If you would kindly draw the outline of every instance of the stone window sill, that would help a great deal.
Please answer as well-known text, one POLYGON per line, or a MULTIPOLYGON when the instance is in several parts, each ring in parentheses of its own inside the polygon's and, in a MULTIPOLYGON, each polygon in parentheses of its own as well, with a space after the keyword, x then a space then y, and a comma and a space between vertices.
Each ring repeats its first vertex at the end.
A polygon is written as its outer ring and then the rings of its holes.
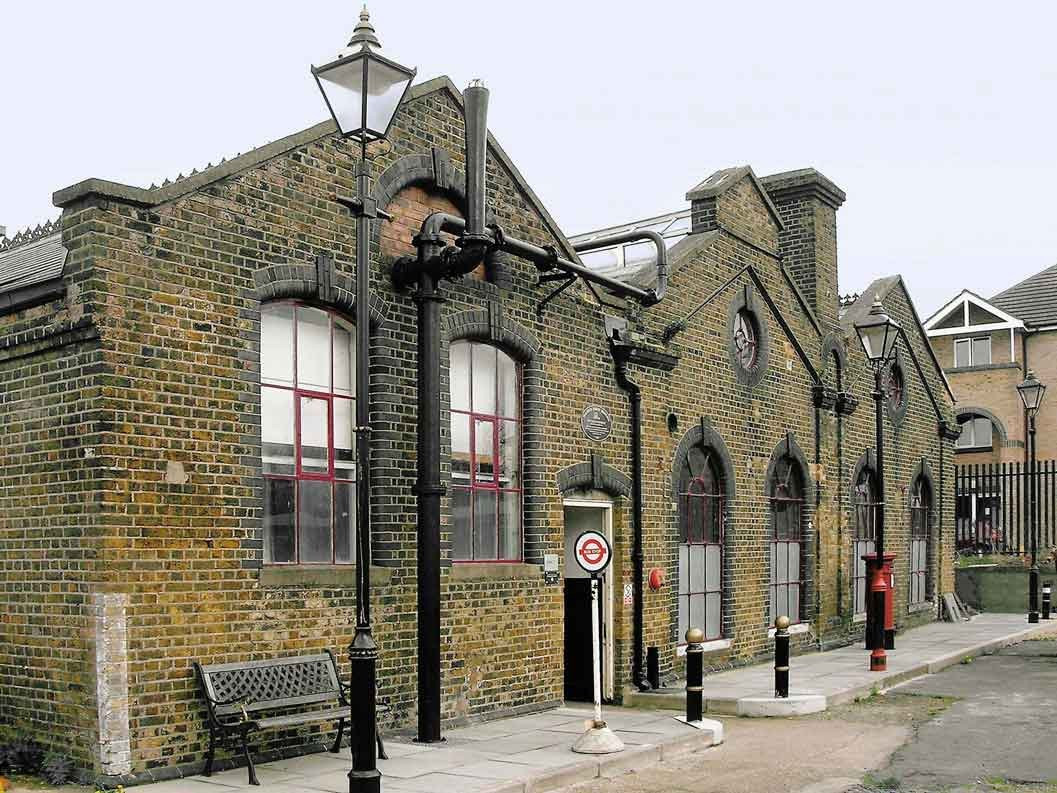
MULTIPOLYGON (((351 565, 266 565, 260 568, 259 583, 261 587, 333 588, 356 589, 356 567, 351 565)), ((372 586, 385 586, 391 581, 392 569, 373 565, 370 569, 370 582, 372 586)))
POLYGON ((853 624, 865 623, 867 619, 866 613, 862 613, 860 614, 854 614, 852 620, 853 624))
POLYGON ((908 613, 912 614, 936 608, 934 602, 930 600, 925 601, 917 604, 912 604, 908 606, 908 613))
MULTIPOLYGON (((789 626, 788 631, 789 635, 796 635, 810 632, 810 625, 806 622, 801 622, 789 626)), ((773 639, 776 634, 776 629, 772 627, 768 629, 768 638, 773 639)))
POLYGON ((450 567, 450 581, 510 580, 542 580, 542 569, 540 565, 520 563, 509 563, 499 562, 495 563, 481 562, 460 563, 456 562, 450 567))
MULTIPOLYGON (((717 652, 730 649, 732 645, 731 639, 719 639, 701 643, 701 646, 704 653, 717 652)), ((679 657, 685 656, 687 651, 687 644, 681 644, 677 646, 676 654, 679 657)))

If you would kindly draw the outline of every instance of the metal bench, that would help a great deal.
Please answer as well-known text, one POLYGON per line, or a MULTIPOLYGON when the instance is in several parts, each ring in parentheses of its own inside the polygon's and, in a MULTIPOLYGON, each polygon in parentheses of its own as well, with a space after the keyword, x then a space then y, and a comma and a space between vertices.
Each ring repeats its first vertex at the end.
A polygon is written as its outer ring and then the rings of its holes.
MULTIPOLYGON (((338 753, 346 722, 353 728, 346 694, 349 686, 341 681, 333 653, 328 650, 318 654, 225 664, 203 665, 195 662, 194 667, 207 702, 210 739, 204 770, 206 776, 211 776, 217 743, 230 735, 239 735, 251 785, 259 785, 248 746, 248 735, 259 730, 288 728, 320 721, 336 721, 337 735, 329 751, 338 753), (266 711, 278 711, 271 716, 266 711)), ((380 758, 387 759, 382 739, 378 732, 377 743, 380 758)), ((379 704, 378 712, 388 712, 388 705, 379 704)))

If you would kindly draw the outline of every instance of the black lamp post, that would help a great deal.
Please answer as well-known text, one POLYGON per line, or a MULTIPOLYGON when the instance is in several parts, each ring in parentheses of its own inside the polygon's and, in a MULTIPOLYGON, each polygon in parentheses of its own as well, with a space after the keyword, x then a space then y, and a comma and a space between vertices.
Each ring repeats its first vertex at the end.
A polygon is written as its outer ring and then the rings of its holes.
POLYGON ((387 217, 369 197, 369 170, 366 157, 367 142, 384 138, 416 72, 378 55, 380 44, 364 7, 345 54, 325 65, 311 69, 342 137, 360 140, 360 162, 357 174, 357 195, 353 198, 337 198, 357 219, 356 244, 356 387, 357 531, 356 581, 357 613, 355 636, 348 649, 351 663, 350 696, 353 766, 349 774, 350 793, 374 793, 382 787, 376 761, 376 668, 378 649, 372 635, 370 615, 370 483, 369 368, 370 343, 369 302, 371 220, 377 217, 387 217))
POLYGON ((1029 370, 1027 378, 1017 386, 1028 420, 1029 450, 1029 500, 1031 543, 1031 565, 1029 577, 1029 602, 1028 623, 1035 623, 1039 622, 1038 590, 1039 576, 1037 561, 1038 518, 1037 511, 1036 452, 1036 415, 1040 407, 1047 387, 1038 381, 1033 372, 1029 370))
POLYGON ((868 613, 868 636, 871 649, 870 666, 871 671, 885 671, 887 662, 885 651, 885 624, 887 585, 884 575, 884 534, 885 498, 882 400, 883 396, 882 381, 885 368, 891 359, 900 330, 899 324, 885 313, 880 300, 876 300, 864 320, 854 325, 865 353, 873 368, 875 380, 873 395, 875 403, 876 457, 879 498, 877 508, 875 534, 876 561, 872 572, 868 613))

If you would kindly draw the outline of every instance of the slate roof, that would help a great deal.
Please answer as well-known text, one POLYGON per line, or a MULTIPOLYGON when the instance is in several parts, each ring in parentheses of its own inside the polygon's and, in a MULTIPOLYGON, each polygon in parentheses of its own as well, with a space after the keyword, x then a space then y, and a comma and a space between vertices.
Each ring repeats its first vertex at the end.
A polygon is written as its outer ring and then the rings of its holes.
POLYGON ((58 222, 45 224, 31 231, 23 232, 12 239, 0 242, 0 293, 7 293, 55 279, 59 279, 62 275, 67 253, 62 244, 58 222))
POLYGON ((988 302, 1021 320, 1027 325, 1038 326, 1057 324, 1057 265, 1054 265, 1012 286, 996 295, 988 302))

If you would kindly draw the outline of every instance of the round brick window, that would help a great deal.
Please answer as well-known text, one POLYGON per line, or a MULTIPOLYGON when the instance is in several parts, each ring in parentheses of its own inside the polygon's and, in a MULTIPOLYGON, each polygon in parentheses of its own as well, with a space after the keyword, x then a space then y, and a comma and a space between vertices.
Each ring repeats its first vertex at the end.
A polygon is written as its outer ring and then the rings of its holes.
POLYGON ((728 308, 727 337, 728 352, 737 379, 740 384, 752 387, 758 384, 764 377, 767 369, 769 354, 769 340, 766 324, 761 321, 761 315, 757 306, 757 298, 750 286, 746 286, 736 294, 728 308))

